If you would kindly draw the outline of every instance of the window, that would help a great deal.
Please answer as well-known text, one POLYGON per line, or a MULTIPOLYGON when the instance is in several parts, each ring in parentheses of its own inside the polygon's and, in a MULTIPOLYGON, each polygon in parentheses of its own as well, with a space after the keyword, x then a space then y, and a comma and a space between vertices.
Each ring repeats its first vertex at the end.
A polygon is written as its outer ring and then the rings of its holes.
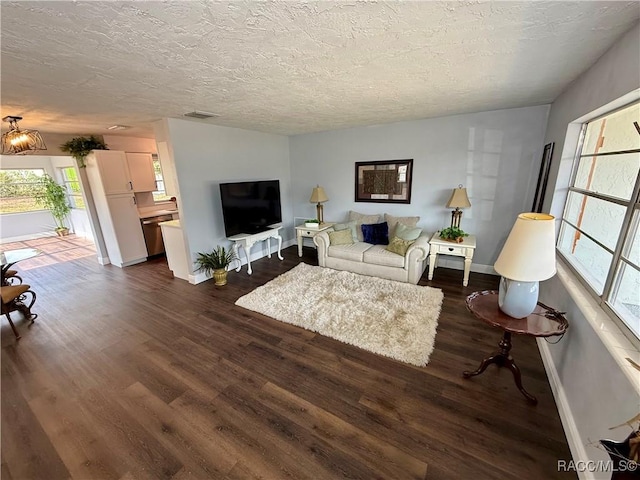
POLYGON ((78 177, 76 169, 73 167, 62 168, 61 170, 64 186, 66 187, 69 203, 73 209, 85 209, 85 205, 81 190, 80 181, 78 177))
POLYGON ((153 192, 154 201, 165 201, 171 199, 166 193, 164 183, 163 175, 160 162, 159 161, 158 156, 154 154, 152 157, 153 159, 153 168, 154 168, 157 190, 153 192))
POLYGON ((581 141, 577 152, 572 179, 561 224, 557 248, 561 256, 566 259, 581 278, 600 299, 603 306, 617 317, 640 340, 640 242, 638 235, 640 220, 640 103, 636 103, 589 122, 583 126, 581 141))
POLYGON ((40 180, 45 173, 43 169, 38 169, 10 170, 0 170, 0 214, 20 213, 43 210, 43 207, 36 204, 34 195, 42 189, 40 180))

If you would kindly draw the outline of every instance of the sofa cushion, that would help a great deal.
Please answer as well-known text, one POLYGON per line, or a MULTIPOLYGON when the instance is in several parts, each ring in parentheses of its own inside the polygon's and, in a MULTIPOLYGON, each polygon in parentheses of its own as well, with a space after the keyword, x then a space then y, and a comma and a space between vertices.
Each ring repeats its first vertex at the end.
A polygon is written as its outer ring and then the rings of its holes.
POLYGON ((354 221, 351 221, 343 223, 336 223, 333 227, 335 231, 347 230, 348 229, 352 232, 353 242, 354 242, 358 241, 357 230, 357 223, 354 219, 354 221))
POLYGON ((363 259, 365 263, 386 266, 397 267, 404 268, 405 257, 388 251, 384 245, 375 245, 364 252, 363 259))
POLYGON ((342 230, 329 232, 328 232, 330 243, 330 245, 338 245, 353 244, 354 242, 353 236, 351 231, 347 229, 342 230))
POLYGON ((400 223, 398 223, 395 228, 393 233, 393 237, 397 237, 403 240, 414 241, 419 237, 422 232, 422 229, 415 227, 410 227, 400 223))
POLYGON ((384 216, 385 221, 388 223, 389 228, 389 232, 393 233, 395 228, 398 223, 411 227, 416 227, 417 223, 421 218, 418 216, 398 217, 390 215, 385 213, 384 216))
POLYGON ((371 224, 362 224, 362 230, 363 238, 364 242, 369 243, 375 245, 387 245, 389 242, 389 235, 388 226, 386 222, 371 224))
POLYGON ((390 242, 386 249, 390 252, 400 255, 405 256, 408 249, 416 240, 405 240, 398 237, 393 237, 390 242))
POLYGON ((356 230, 357 240, 361 242, 363 241, 363 237, 361 227, 362 224, 371 224, 378 223, 380 219, 380 215, 368 215, 359 213, 354 211, 350 211, 348 216, 349 221, 356 221, 356 230))
POLYGON ((370 244, 362 242, 357 242, 349 245, 337 245, 329 246, 328 251, 328 256, 341 259, 363 262, 363 254, 369 249, 373 247, 370 244))

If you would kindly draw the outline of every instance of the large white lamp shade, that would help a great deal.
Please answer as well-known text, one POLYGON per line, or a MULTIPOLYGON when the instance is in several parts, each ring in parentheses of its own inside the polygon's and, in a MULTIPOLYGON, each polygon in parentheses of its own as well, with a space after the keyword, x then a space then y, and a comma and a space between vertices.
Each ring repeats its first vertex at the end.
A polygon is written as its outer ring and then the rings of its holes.
POLYGON ((523 213, 518 216, 501 252, 494 265, 494 269, 501 275, 499 295, 499 307, 505 313, 515 318, 523 318, 532 313, 537 304, 539 289, 538 282, 551 278, 556 272, 555 243, 555 218, 551 215, 539 213, 523 213))

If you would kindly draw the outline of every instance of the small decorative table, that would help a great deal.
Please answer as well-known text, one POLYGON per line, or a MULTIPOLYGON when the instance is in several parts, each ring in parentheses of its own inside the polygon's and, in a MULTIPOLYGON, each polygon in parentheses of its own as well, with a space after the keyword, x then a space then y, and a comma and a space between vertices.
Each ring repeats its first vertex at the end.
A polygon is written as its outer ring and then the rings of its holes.
POLYGON ((498 302, 498 291, 491 290, 475 292, 466 298, 467 308, 472 314, 490 325, 498 327, 504 330, 503 336, 498 345, 500 350, 483 359, 476 371, 463 371, 463 377, 468 378, 481 374, 492 363, 509 368, 513 374, 516 386, 531 404, 537 404, 537 399, 523 388, 521 380, 521 373, 513 358, 510 354, 512 333, 521 334, 537 337, 547 337, 565 334, 569 324, 563 314, 552 309, 539 302, 534 312, 524 319, 518 319, 508 316, 499 309, 498 302))
POLYGON ((270 238, 276 239, 278 243, 277 250, 277 256, 279 260, 284 260, 281 254, 282 238, 278 231, 283 227, 280 225, 275 225, 265 231, 253 234, 238 234, 227 238, 233 242, 233 250, 238 262, 238 267, 236 268, 236 272, 240 271, 242 266, 239 255, 239 247, 244 251, 247 262, 248 269, 247 274, 252 275, 251 258, 251 247, 256 243, 266 241, 268 258, 271 258, 270 238))
POLYGON ((434 271, 437 265, 437 258, 439 254, 450 255, 464 257, 464 269, 463 286, 467 286, 472 260, 476 246, 476 237, 473 235, 465 236, 463 241, 459 243, 448 241, 440 238, 438 231, 430 238, 429 267, 428 280, 432 280, 434 275, 434 271))
POLYGON ((296 231, 297 240, 298 252, 299 257, 302 257, 303 245, 303 237, 312 238, 320 232, 324 231, 336 224, 334 223, 329 223, 325 222, 325 223, 320 224, 316 227, 307 227, 303 224, 295 227, 296 231))

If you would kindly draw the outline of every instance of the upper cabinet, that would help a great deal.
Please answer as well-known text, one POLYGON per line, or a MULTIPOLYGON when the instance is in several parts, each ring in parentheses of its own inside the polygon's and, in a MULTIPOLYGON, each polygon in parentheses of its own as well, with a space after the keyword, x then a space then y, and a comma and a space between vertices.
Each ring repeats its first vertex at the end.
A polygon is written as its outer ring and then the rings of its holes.
POLYGON ((133 189, 131 181, 125 153, 121 151, 103 150, 94 151, 96 163, 98 167, 103 188, 106 195, 127 193, 131 193, 133 189))
POLYGON ((147 153, 126 153, 126 158, 130 177, 132 184, 133 192, 152 192, 157 190, 152 155, 147 153))
POLYGON ((156 190, 155 173, 154 174, 152 155, 145 153, 126 153, 121 151, 109 150, 98 150, 94 152, 96 162, 100 172, 101 179, 105 194, 109 195, 136 192, 152 192, 156 190))

